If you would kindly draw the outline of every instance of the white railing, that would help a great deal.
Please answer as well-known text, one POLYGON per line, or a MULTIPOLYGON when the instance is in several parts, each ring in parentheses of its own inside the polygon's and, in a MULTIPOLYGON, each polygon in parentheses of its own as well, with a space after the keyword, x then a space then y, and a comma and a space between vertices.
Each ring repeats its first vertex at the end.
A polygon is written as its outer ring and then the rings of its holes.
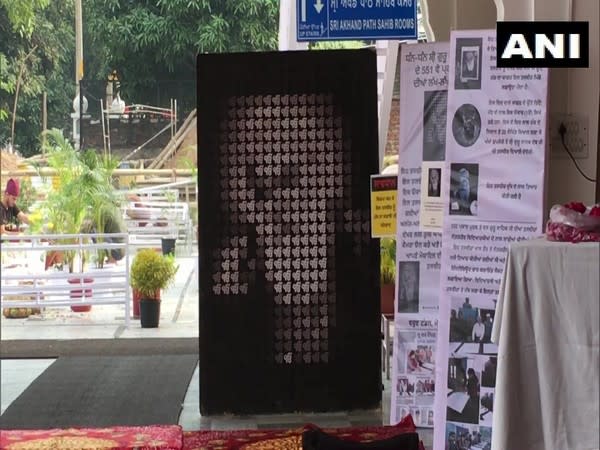
POLYGON ((174 238, 184 243, 186 254, 191 254, 193 242, 193 228, 187 203, 173 202, 136 201, 127 203, 123 208, 123 219, 126 225, 130 240, 129 245, 134 248, 161 247, 161 239, 174 238))
POLYGON ((89 234, 55 235, 34 235, 28 236, 2 235, 0 249, 2 258, 0 308, 38 308, 72 306, 125 304, 125 324, 129 328, 131 302, 129 285, 129 276, 130 260, 128 235, 124 233, 104 234, 93 233, 89 234), (114 265, 107 265, 103 268, 92 268, 77 272, 45 270, 44 258, 48 252, 75 251, 77 255, 88 251, 123 249, 125 262, 114 265), (106 242, 106 240, 120 240, 121 242, 106 242), (91 242, 91 238, 96 238, 96 243, 91 242), (70 241, 75 243, 64 243, 70 241))
POLYGON ((142 189, 137 190, 131 190, 127 191, 127 194, 136 196, 140 198, 138 203, 141 202, 151 201, 152 202, 173 202, 178 201, 179 195, 179 191, 176 189, 166 189, 145 191, 142 189))
POLYGON ((175 194, 178 199, 180 195, 180 190, 182 190, 184 194, 186 203, 190 203, 190 188, 192 189, 196 199, 198 196, 198 187, 197 182, 193 179, 188 179, 179 181, 136 189, 129 192, 143 197, 145 195, 152 195, 150 196, 160 195, 161 192, 168 193, 171 195, 175 194))

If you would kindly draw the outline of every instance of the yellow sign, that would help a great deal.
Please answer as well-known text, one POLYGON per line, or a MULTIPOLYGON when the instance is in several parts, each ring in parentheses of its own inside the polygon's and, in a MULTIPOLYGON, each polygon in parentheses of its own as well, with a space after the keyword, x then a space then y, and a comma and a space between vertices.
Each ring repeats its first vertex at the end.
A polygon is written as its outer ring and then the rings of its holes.
POLYGON ((397 175, 375 175, 371 177, 371 226, 373 238, 390 237, 396 237, 396 223, 397 189, 397 175))

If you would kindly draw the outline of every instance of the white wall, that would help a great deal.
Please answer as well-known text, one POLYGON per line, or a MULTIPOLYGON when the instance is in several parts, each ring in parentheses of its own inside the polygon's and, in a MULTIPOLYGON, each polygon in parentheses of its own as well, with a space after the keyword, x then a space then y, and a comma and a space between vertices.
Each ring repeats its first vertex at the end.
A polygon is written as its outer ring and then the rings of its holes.
POLYGON ((297 33, 296 28, 296 0, 280 0, 279 38, 279 51, 298 50, 304 50, 308 49, 308 42, 297 42, 296 37, 297 33))
MULTIPOLYGON (((421 0, 424 4, 425 21, 427 21, 428 39, 440 41, 449 40, 450 29, 468 29, 495 28, 494 11, 499 20, 572 20, 589 21, 590 49, 590 67, 585 69, 568 69, 550 70, 550 83, 549 114, 565 113, 586 116, 588 120, 588 158, 576 160, 586 175, 595 179, 598 154, 598 112, 600 73, 599 59, 600 47, 600 0, 421 0)), ((550 158, 549 175, 547 190, 547 210, 554 204, 578 199, 590 205, 595 199, 595 184, 584 179, 579 173, 569 158, 550 158)))

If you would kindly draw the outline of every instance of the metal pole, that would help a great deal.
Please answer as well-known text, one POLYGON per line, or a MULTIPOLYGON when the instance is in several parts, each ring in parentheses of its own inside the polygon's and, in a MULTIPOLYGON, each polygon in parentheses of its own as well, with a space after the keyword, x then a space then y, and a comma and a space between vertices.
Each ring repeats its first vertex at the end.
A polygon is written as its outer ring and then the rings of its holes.
POLYGON ((79 102, 79 114, 78 131, 79 138, 76 144, 77 150, 81 150, 82 134, 82 109, 83 105, 81 89, 81 84, 80 82, 83 77, 83 49, 82 26, 82 4, 81 0, 74 0, 75 12, 75 76, 76 96, 79 102))
POLYGON ((47 131, 47 93, 43 91, 42 108, 42 148, 46 147, 45 146, 46 140, 46 136, 45 132, 47 131))
POLYGON ((77 88, 77 94, 80 94, 79 87, 79 82, 83 76, 83 50, 82 27, 82 4, 81 0, 75 0, 75 29, 76 39, 75 80, 77 88))
POLYGON ((78 146, 77 150, 82 150, 83 134, 82 112, 83 106, 83 95, 81 87, 81 78, 78 82, 78 87, 79 97, 78 95, 79 103, 79 135, 78 146))

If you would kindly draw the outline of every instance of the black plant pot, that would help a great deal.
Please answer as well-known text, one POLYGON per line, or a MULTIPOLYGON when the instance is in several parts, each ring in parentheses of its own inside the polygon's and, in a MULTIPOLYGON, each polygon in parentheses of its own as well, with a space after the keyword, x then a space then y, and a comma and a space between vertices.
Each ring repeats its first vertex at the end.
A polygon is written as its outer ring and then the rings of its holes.
POLYGON ((169 254, 174 256, 175 253, 176 239, 172 238, 162 238, 161 241, 162 253, 163 255, 167 255, 169 254))
POLYGON ((159 324, 160 312, 160 308, 161 300, 156 300, 140 299, 140 319, 142 328, 157 328, 159 324))

